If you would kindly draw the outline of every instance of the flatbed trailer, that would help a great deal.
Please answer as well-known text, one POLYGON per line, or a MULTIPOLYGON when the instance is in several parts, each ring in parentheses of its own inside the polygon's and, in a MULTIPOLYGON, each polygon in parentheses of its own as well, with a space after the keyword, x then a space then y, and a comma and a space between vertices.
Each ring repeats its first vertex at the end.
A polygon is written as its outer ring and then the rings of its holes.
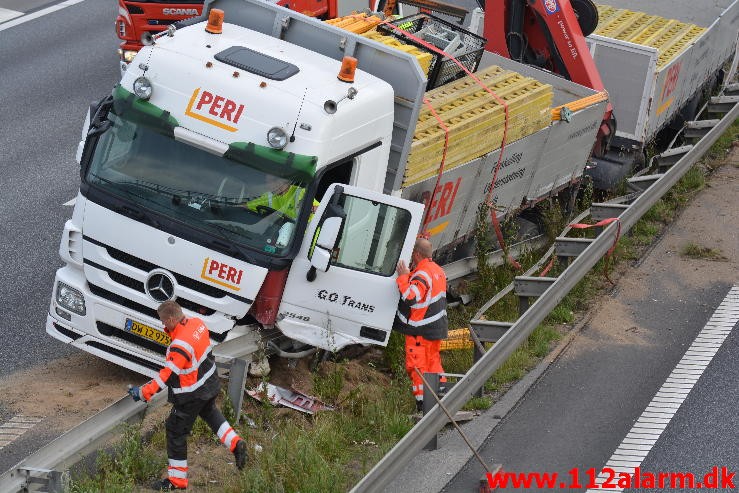
POLYGON ((718 0, 714 2, 689 2, 693 7, 688 15, 680 15, 671 0, 643 2, 631 0, 613 0, 604 2, 619 11, 612 15, 605 15, 601 5, 601 17, 598 29, 586 39, 614 108, 617 124, 616 137, 612 143, 618 157, 613 160, 599 160, 593 173, 602 188, 611 188, 631 172, 634 164, 642 162, 647 145, 655 140, 660 132, 669 125, 679 126, 693 118, 704 91, 713 89, 720 80, 722 67, 735 52, 739 27, 739 0, 718 0), (597 34, 604 31, 612 33, 613 37, 597 34), (689 42, 681 44, 680 36, 689 42))

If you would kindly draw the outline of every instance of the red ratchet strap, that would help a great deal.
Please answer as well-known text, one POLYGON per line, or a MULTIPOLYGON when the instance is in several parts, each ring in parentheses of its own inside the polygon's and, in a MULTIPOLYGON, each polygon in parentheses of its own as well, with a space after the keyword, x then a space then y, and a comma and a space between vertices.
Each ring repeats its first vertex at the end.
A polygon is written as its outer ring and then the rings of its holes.
POLYGON ((576 224, 570 224, 569 226, 574 229, 585 229, 595 227, 604 227, 614 222, 617 222, 617 231, 612 245, 606 253, 604 267, 604 275, 611 284, 616 284, 608 277, 608 262, 620 238, 621 227, 620 218, 608 218, 593 224, 584 224, 580 223, 576 224))
MULTIPOLYGON (((493 176, 487 196, 485 200, 491 211, 491 218, 498 241, 503 250, 507 251, 506 245, 504 240, 494 205, 490 201, 497 179, 497 175, 501 165, 506 143, 507 137, 509 117, 509 109, 507 103, 490 89, 478 78, 462 64, 459 60, 433 45, 423 40, 385 20, 380 23, 388 26, 392 29, 401 32, 410 39, 418 43, 431 51, 451 60, 458 66, 478 84, 482 88, 492 96, 504 109, 505 116, 503 134, 498 160, 494 171, 493 176)), ((521 269, 520 265, 509 253, 508 260, 514 268, 521 269)), ((437 179, 437 187, 443 166, 443 161, 437 179)), ((435 195, 436 187, 433 193, 435 195)))
POLYGON ((553 255, 546 267, 542 271, 539 275, 539 277, 545 277, 551 269, 553 267, 555 258, 553 255))
POLYGON ((431 203, 432 205, 438 189, 440 181, 444 168, 449 141, 449 130, 448 128, 435 110, 428 99, 424 98, 424 102, 428 107, 440 126, 444 130, 445 136, 445 140, 441 162, 437 176, 436 182, 431 196, 427 205, 422 226, 422 235, 431 236, 427 233, 426 228, 430 219, 431 203))

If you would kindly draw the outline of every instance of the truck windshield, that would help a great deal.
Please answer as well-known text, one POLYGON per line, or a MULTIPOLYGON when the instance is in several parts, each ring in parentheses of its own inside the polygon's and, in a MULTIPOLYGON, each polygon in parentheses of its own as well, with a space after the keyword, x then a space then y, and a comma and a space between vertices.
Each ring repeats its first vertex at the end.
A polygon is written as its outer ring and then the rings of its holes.
POLYGON ((296 220, 304 206, 313 205, 305 196, 305 189, 315 171, 315 158, 295 155, 248 143, 233 143, 223 157, 196 148, 176 140, 161 126, 143 124, 144 118, 131 117, 132 105, 129 112, 112 109, 108 116, 112 126, 99 137, 85 180, 109 193, 135 202, 142 208, 172 217, 231 241, 271 254, 282 254, 291 244, 296 220))

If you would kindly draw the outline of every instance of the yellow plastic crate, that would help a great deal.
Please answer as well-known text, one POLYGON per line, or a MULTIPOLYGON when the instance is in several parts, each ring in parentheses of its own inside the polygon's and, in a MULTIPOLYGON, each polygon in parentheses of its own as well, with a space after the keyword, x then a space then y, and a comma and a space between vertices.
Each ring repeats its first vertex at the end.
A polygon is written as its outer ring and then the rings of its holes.
POLYGON ((380 33, 374 28, 361 34, 363 36, 390 46, 401 51, 407 52, 416 58, 423 72, 427 77, 434 56, 429 52, 420 49, 414 46, 405 44, 393 36, 387 36, 380 33))
POLYGON ((361 34, 373 29, 383 21, 378 16, 372 16, 365 13, 356 13, 346 16, 324 21, 328 24, 333 25, 354 33, 361 34))

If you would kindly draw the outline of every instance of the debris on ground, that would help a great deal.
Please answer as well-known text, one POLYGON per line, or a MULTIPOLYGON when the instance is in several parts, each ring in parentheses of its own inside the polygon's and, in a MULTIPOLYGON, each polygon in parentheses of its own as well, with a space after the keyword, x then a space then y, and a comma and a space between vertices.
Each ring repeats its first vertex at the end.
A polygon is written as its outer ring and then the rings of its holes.
POLYGON ((336 408, 327 405, 316 398, 296 391, 292 389, 288 389, 264 382, 255 388, 247 390, 247 394, 256 399, 263 402, 267 399, 269 403, 275 406, 280 405, 313 415, 316 411, 332 411, 336 408))

